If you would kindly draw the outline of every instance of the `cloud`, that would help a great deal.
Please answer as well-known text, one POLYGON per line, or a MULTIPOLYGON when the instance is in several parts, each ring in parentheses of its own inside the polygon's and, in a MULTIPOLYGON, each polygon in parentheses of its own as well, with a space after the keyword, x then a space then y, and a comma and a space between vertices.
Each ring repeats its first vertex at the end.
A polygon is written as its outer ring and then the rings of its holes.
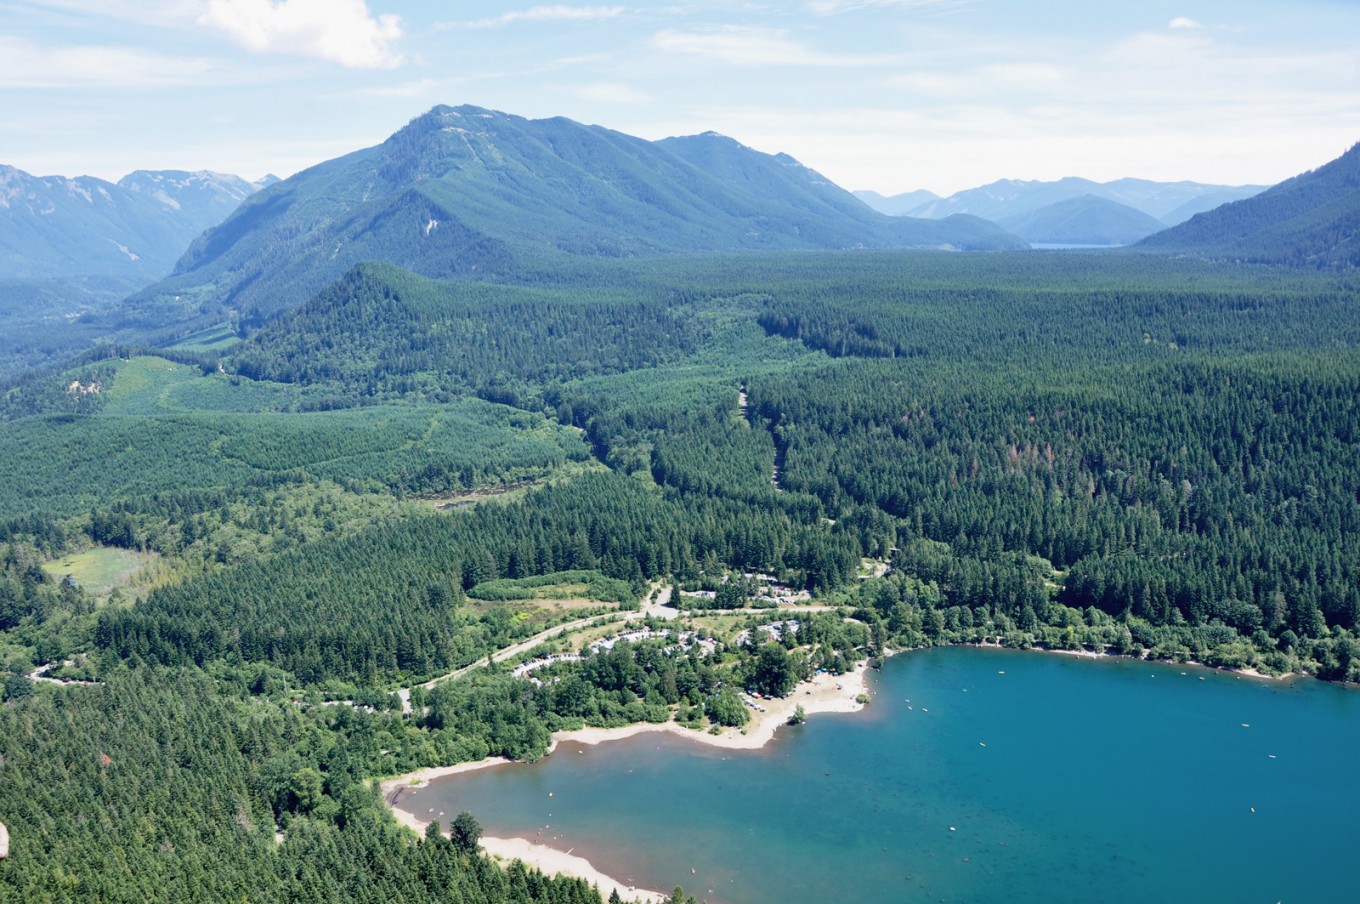
POLYGON ((613 83, 599 83, 577 87, 577 93, 581 98, 592 102, 614 104, 640 104, 652 101, 651 96, 628 85, 613 83))
POLYGON ((198 24, 223 31, 237 43, 255 53, 293 54, 325 60, 350 68, 371 69, 394 68, 403 64, 404 58, 393 47, 402 36, 400 18, 395 15, 371 16, 364 0, 209 0, 206 10, 198 17, 198 24))
POLYGON ((358 89, 357 94, 366 97, 389 98, 417 98, 431 96, 444 88, 448 83, 439 79, 426 78, 394 85, 369 86, 358 89))
POLYGON ((204 5, 204 0, 43 0, 43 6, 67 11, 116 19, 145 25, 161 27, 178 27, 186 20, 190 21, 200 14, 204 5))
POLYGON ((1023 94, 1029 102, 1066 91, 1069 72, 1052 64, 1017 61, 987 64, 973 69, 942 71, 921 70, 905 72, 886 79, 883 83, 890 88, 908 92, 918 98, 987 100, 1023 94))
POLYGON ((1197 29, 1202 28, 1202 25, 1194 20, 1186 17, 1175 17, 1168 23, 1168 27, 1174 29, 1197 29))
POLYGON ((101 45, 55 47, 34 44, 18 39, 0 36, 0 86, 34 88, 141 88, 199 83, 218 68, 212 62, 201 58, 174 57, 123 46, 101 45))
POLYGON ((593 21, 617 17, 625 11, 623 6, 599 6, 573 7, 561 5, 535 7, 525 10, 507 12, 498 16, 461 23, 440 23, 435 27, 439 29, 460 28, 487 28, 498 27, 520 22, 585 21, 593 21))
POLYGON ((740 66, 801 66, 846 67, 887 63, 886 58, 864 55, 827 54, 812 50, 790 39, 784 30, 745 26, 725 26, 720 28, 698 31, 665 30, 653 36, 652 45, 663 51, 701 56, 740 66))
POLYGON ((932 8, 941 9, 963 7, 971 4, 971 0, 809 0, 807 5, 810 11, 819 15, 833 15, 869 9, 927 9, 932 8))

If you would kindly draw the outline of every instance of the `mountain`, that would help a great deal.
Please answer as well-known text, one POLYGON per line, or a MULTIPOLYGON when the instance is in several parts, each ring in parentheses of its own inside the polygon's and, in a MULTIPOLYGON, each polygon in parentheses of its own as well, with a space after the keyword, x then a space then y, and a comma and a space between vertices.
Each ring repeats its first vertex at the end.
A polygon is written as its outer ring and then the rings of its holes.
POLYGON ((0 374, 65 356, 109 332, 101 316, 116 309, 122 299, 172 272, 175 262, 201 232, 223 220, 260 185, 229 175, 175 171, 137 171, 114 183, 91 177, 36 177, 14 167, 0 165, 0 374))
POLYGON ((248 197, 264 187, 278 181, 277 177, 269 176, 257 183, 249 182, 238 176, 205 171, 191 172, 174 170, 158 171, 139 170, 124 176, 117 184, 128 191, 154 199, 171 218, 183 224, 187 238, 179 254, 202 232, 221 223, 248 197))
POLYGON ((1360 267, 1360 143, 1337 159, 1321 167, 1292 178, 1252 198, 1229 204, 1195 216, 1186 222, 1144 239, 1137 247, 1146 250, 1201 254, 1205 256, 1304 266, 1335 267, 1360 267))
POLYGON ((256 193, 222 224, 201 236, 179 262, 173 276, 132 299, 149 321, 219 315, 229 309, 265 315, 296 306, 363 260, 383 260, 432 278, 508 273, 517 262, 549 255, 628 256, 708 250, 942 246, 965 249, 1023 248, 1023 241, 971 216, 932 223, 881 216, 788 156, 762 154, 713 134, 653 142, 562 118, 532 120, 471 106, 437 107, 415 119, 383 143, 313 167, 256 193))
POLYGON ((1168 225, 1172 225, 1204 209, 1251 196, 1263 190, 1264 186, 1223 186, 1184 181, 1170 183, 1128 178, 1102 183, 1074 176, 1054 181, 1002 180, 980 187, 959 192, 946 198, 927 202, 907 212, 912 216, 935 218, 960 213, 972 214, 998 223, 1030 213, 1055 203, 1085 196, 1106 199, 1135 209, 1168 225))
POLYGON ((910 192, 887 196, 871 190, 858 190, 851 193, 877 212, 892 216, 903 216, 910 215, 912 211, 932 201, 940 200, 940 196, 927 190, 921 189, 910 192))
POLYGON ((237 177, 203 172, 137 171, 114 183, 92 177, 36 177, 14 167, 0 165, 0 279, 64 279, 88 277, 116 277, 146 284, 168 274, 195 237, 205 229, 224 220, 256 186, 237 177))
POLYGON ((1001 220, 1000 225, 1031 243, 1049 244, 1127 245, 1163 229, 1163 224, 1150 216, 1124 204, 1091 195, 1084 195, 1079 197, 1057 202, 1033 211, 1001 220))
POLYGON ((150 281, 167 273, 192 238, 155 200, 93 177, 36 177, 14 167, 0 166, 0 279, 40 279, 58 276, 116 276, 150 281))

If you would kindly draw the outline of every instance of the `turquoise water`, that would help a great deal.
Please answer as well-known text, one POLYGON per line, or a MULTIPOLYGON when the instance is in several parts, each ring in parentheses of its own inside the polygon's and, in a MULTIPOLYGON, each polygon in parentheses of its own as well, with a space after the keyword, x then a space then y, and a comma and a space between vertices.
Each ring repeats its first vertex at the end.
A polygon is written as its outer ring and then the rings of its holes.
POLYGON ((418 813, 472 811, 490 836, 521 835, 586 857, 607 874, 662 891, 680 884, 690 893, 713 902, 958 901, 1137 901, 1329 902, 1355 900, 1355 818, 1360 800, 1360 693, 1315 681, 1270 682, 1202 669, 957 647, 891 658, 873 681, 874 703, 858 715, 814 715, 805 726, 784 729, 763 751, 722 751, 679 738, 651 734, 587 749, 567 744, 539 764, 492 769, 442 780, 407 799, 418 813))

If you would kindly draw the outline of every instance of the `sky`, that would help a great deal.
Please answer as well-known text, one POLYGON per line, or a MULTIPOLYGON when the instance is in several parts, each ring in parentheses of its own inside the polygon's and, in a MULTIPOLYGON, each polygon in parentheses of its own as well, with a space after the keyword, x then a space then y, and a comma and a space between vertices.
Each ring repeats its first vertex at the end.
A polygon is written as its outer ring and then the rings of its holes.
POLYGON ((531 118, 562 116, 647 138, 718 131, 762 152, 786 152, 843 187, 892 194, 925 188, 943 195, 1001 179, 1122 178, 1267 185, 1324 164, 1360 141, 1360 0, 836 0, 532 3, 377 0, 0 0, 0 161, 38 175, 91 175, 114 180, 134 169, 208 169, 256 179, 269 172, 283 177, 341 154, 374 145, 435 104, 473 104, 531 118))

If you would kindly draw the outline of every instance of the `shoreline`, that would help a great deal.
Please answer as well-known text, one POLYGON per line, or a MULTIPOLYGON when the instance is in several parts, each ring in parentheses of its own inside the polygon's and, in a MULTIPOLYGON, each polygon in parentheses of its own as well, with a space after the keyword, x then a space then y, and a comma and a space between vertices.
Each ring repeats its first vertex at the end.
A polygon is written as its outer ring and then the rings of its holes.
POLYGON ((1088 659, 1108 659, 1149 662, 1173 666, 1191 666, 1207 670, 1269 681, 1285 682, 1295 679, 1310 677, 1308 672, 1288 672, 1277 675, 1261 672, 1253 668, 1232 668, 1209 665, 1194 659, 1181 660, 1152 658, 1145 655, 1141 656, 1083 649, 1078 650, 1058 649, 1038 646, 1024 647, 1010 647, 994 642, 958 642, 944 645, 948 646, 1011 650, 1055 654, 1088 659))
MULTIPOLYGON (((780 725, 785 725, 797 706, 802 706, 807 717, 817 713, 853 713, 865 708, 857 697, 870 694, 867 681, 868 661, 841 675, 821 674, 796 686, 787 697, 758 701, 765 711, 753 711, 744 732, 730 727, 715 735, 686 728, 672 721, 664 723, 641 723, 615 728, 585 728, 554 733, 546 755, 551 755, 563 741, 591 746, 653 732, 663 732, 722 749, 757 750, 772 742, 780 725)), ((663 904, 670 896, 659 891, 635 887, 599 871, 585 858, 519 837, 507 838, 483 837, 480 844, 488 855, 500 860, 519 860, 547 875, 565 874, 584 879, 598 887, 605 898, 615 888, 624 899, 663 904)), ((518 762, 501 757, 489 757, 482 760, 441 767, 428 767, 381 781, 381 796, 399 823, 422 836, 429 821, 402 805, 402 793, 409 788, 425 787, 434 780, 483 769, 513 765, 518 762)))

